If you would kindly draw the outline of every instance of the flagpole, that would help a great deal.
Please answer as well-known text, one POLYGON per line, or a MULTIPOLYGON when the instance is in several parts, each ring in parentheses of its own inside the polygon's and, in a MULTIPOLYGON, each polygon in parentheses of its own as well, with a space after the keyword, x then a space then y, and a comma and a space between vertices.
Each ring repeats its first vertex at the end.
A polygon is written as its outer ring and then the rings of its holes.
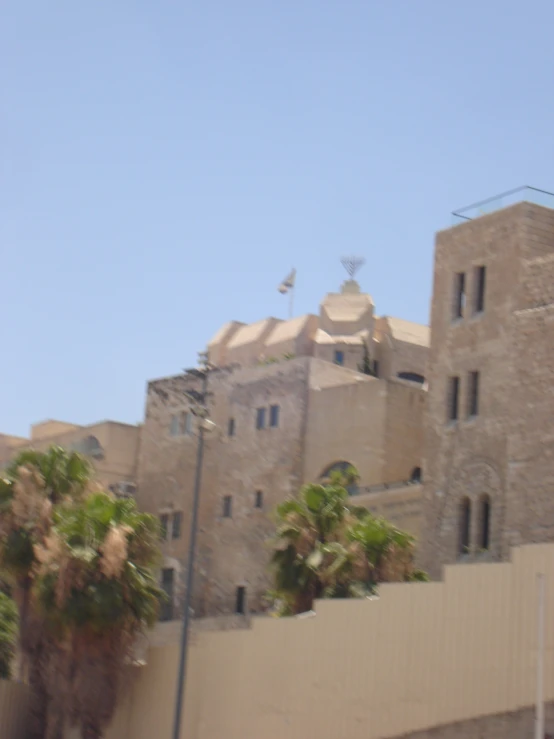
POLYGON ((290 290, 289 307, 289 320, 293 318, 294 295, 295 288, 294 285, 293 285, 290 290))
POLYGON ((535 739, 544 739, 545 733, 544 691, 544 628, 545 616, 544 612, 545 602, 545 575, 541 573, 537 575, 538 595, 538 618, 537 649, 537 670, 536 703, 535 739))

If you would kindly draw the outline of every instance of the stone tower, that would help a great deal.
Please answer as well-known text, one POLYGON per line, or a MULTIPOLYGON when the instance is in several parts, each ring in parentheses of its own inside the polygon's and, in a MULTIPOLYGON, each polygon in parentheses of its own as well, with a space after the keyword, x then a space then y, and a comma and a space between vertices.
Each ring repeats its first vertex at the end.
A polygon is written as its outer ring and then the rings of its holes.
POLYGON ((423 564, 434 577, 440 575, 441 565, 459 560, 506 559, 511 545, 554 540, 554 210, 523 202, 440 232, 436 239, 430 349, 428 406, 426 416, 424 517, 422 549, 423 564))

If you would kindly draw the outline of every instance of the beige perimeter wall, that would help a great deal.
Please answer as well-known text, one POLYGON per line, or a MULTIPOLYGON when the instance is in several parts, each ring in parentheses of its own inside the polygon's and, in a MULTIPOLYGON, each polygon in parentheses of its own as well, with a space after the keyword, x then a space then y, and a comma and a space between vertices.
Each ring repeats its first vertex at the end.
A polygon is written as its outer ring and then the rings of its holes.
MULTIPOLYGON (((512 562, 448 566, 444 582, 382 586, 379 600, 319 602, 314 617, 280 619, 254 618, 252 630, 193 633, 183 739, 382 739, 406 735, 428 739, 432 736, 459 739, 526 739, 532 736, 532 710, 535 695, 537 644, 537 572, 546 573, 546 613, 545 700, 554 700, 554 544, 538 544, 512 550, 512 562), (439 726, 450 728, 429 732, 425 730, 439 726)), ((136 668, 136 678, 106 739, 148 739, 171 736, 178 647, 174 644, 149 650, 147 667, 136 668)), ((0 737, 23 739, 7 712, 9 729, 0 724, 0 737)), ((7 721, 2 706, 17 705, 17 695, 6 703, 6 684, 0 691, 0 721, 7 721)), ((552 732, 553 711, 547 712, 547 731, 552 732)), ((19 686, 7 686, 17 694, 19 686)))
MULTIPOLYGON (((252 630, 196 633, 191 655, 187 697, 187 739, 239 739, 259 737, 266 739, 382 739, 485 716, 517 711, 533 704, 535 693, 537 598, 536 573, 547 574, 545 699, 554 700, 554 545, 532 545, 514 550, 511 563, 456 565, 446 569, 444 582, 382 586, 380 600, 319 602, 314 617, 290 619, 255 618, 252 630)), ((174 645, 150 650, 147 667, 140 671, 130 702, 122 711, 126 718, 107 739, 150 739, 154 736, 170 736, 178 648, 174 645), (129 727, 126 736, 120 731, 123 722, 129 727)), ((455 734, 472 739, 471 731, 455 734)))

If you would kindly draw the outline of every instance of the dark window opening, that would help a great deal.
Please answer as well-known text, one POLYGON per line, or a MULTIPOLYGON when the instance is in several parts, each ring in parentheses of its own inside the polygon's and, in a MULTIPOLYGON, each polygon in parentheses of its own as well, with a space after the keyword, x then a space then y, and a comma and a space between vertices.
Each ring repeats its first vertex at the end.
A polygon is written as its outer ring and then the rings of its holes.
POLYGON ((459 534, 459 554, 461 555, 470 553, 470 537, 471 515, 471 502, 467 497, 462 500, 460 507, 460 519, 459 523, 460 527, 459 534))
POLYGON ((454 292, 453 311, 452 315, 454 319, 462 318, 464 311, 466 298, 465 285, 465 273, 456 273, 454 281, 454 292))
POLYGON ((478 415, 479 409, 479 372, 474 371, 469 373, 468 403, 468 417, 474 417, 478 415))
POLYGON ((422 479, 422 472, 420 467, 415 467, 412 471, 410 478, 411 483, 420 483, 422 479))
POLYGON ((263 492, 261 491, 256 491, 255 496, 255 508, 262 509, 263 507, 263 492))
POLYGON ((458 419, 459 411, 459 401, 460 379, 459 377, 450 377, 448 385, 448 421, 455 421, 458 419))
POLYGON ((273 428, 278 427, 279 423, 279 413, 280 409, 279 405, 270 405, 270 416, 269 425, 273 428))
POLYGON ((161 528, 160 535, 162 540, 165 541, 167 538, 169 522, 169 514, 162 514, 160 517, 160 530, 161 528))
POLYGON ((182 519, 182 512, 177 512, 173 514, 172 527, 172 539, 178 539, 181 537, 182 519))
POLYGON ((230 418, 228 422, 228 436, 232 437, 233 436, 235 435, 235 420, 234 418, 230 418))
POLYGON ((174 570, 170 568, 162 570, 161 588, 166 597, 162 599, 160 611, 160 621, 170 621, 173 617, 174 583, 174 570))
POLYGON ((257 409, 256 418, 256 429, 260 430, 265 428, 266 420, 266 408, 262 407, 257 409))
POLYGON ((373 360, 373 369, 375 377, 379 378, 379 361, 377 360, 373 360))
POLYGON ((223 497, 223 517, 228 518, 232 518, 232 496, 228 495, 223 497))
POLYGON ((485 551, 488 551, 490 547, 490 523, 491 505, 489 496, 485 495, 481 500, 481 508, 480 515, 481 521, 480 544, 480 548, 485 551))
POLYGON ((486 273, 486 266, 477 266, 474 271, 474 281, 475 285, 474 300, 474 313, 480 313, 484 311, 485 303, 486 273))
POLYGON ((417 373, 411 372, 401 372, 397 374, 397 378, 421 384, 425 384, 425 377, 417 373))
POLYGON ((246 589, 243 585, 236 588, 236 606, 235 610, 237 614, 245 615, 246 601, 246 589))
POLYGON ((344 363, 344 351, 340 350, 335 350, 334 355, 334 362, 339 365, 343 365, 344 363))

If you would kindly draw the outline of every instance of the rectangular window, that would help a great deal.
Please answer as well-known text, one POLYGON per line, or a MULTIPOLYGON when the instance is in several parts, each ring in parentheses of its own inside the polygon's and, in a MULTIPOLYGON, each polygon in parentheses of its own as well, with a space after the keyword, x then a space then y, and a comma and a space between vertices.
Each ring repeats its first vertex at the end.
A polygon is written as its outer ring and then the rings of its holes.
POLYGON ((245 614, 246 602, 246 588, 243 586, 238 586, 236 592, 236 614, 245 614))
POLYGON ((161 532, 160 534, 162 541, 166 541, 168 532, 169 518, 169 514, 162 514, 160 517, 160 526, 161 532))
POLYGON ((479 409, 479 372, 474 371, 469 373, 468 382, 468 417, 474 417, 478 415, 479 409))
POLYGON ((344 363, 344 352, 341 350, 335 350, 334 355, 334 362, 339 365, 343 365, 344 363))
POLYGON ((474 269, 474 304, 473 309, 476 314, 484 311, 485 303, 486 272, 486 266, 479 266, 474 269))
POLYGON ((182 417, 181 421, 182 425, 182 433, 186 435, 192 435, 192 429, 193 417, 191 412, 186 411, 182 413, 182 417))
POLYGON ((270 420, 269 425, 273 428, 278 427, 279 423, 279 413, 280 407, 277 405, 270 405, 270 420))
POLYGON ((448 421, 455 421, 458 419, 459 411, 459 401, 460 377, 450 377, 448 381, 448 421))
POLYGON ((174 583, 174 570, 170 568, 162 569, 161 588, 166 597, 162 600, 160 612, 160 621, 170 621, 173 617, 174 583))
POLYGON ((465 288, 465 273, 456 273, 454 281, 454 295, 452 316, 454 320, 463 317, 466 297, 465 288))
POLYGON ((255 508, 260 509, 264 508, 263 507, 263 492, 261 491, 256 491, 255 496, 255 508))
POLYGON ((180 420, 178 414, 171 415, 170 432, 170 436, 175 436, 179 435, 180 431, 180 420))
POLYGON ((172 539, 178 539, 181 537, 182 521, 182 512, 177 512, 173 514, 172 527, 172 539))
POLYGON ((232 496, 228 495, 223 497, 223 517, 228 518, 232 518, 232 496))
POLYGON ((374 376, 378 378, 379 376, 379 361, 377 360, 373 360, 373 368, 374 376))
POLYGON ((228 436, 234 436, 235 434, 235 420, 234 418, 230 418, 228 422, 228 436))
POLYGON ((266 420, 266 408, 262 407, 257 409, 256 418, 256 428, 259 430, 265 428, 266 420))

